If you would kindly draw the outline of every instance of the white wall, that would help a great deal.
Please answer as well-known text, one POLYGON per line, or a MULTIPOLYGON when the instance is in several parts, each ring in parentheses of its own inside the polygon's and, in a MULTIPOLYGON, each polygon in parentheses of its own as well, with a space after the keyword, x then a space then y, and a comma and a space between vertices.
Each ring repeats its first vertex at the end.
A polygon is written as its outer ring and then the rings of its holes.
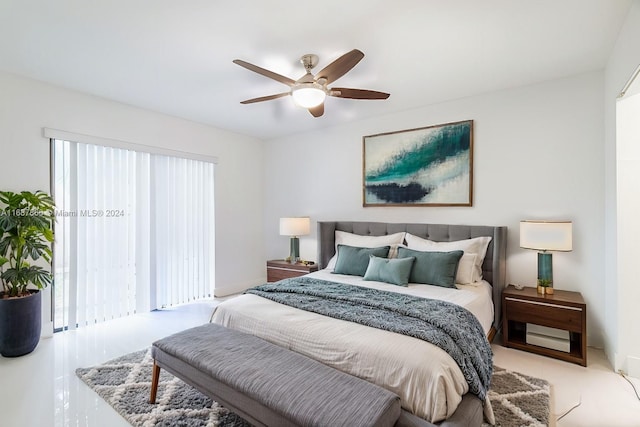
MULTIPOLYGON (((215 190, 216 204, 215 217, 216 233, 216 294, 221 295, 236 292, 263 281, 266 277, 263 246, 254 243, 263 241, 263 218, 262 213, 263 189, 262 185, 263 167, 263 143, 259 140, 173 117, 148 111, 54 86, 0 72, 0 185, 0 189, 17 191, 38 189, 50 191, 49 146, 41 131, 43 127, 202 154, 217 157, 215 190)), ((50 319, 49 308, 45 301, 43 319, 50 319)))
POLYGON ((624 224, 617 222, 618 214, 617 206, 621 204, 626 209, 632 206, 633 199, 639 197, 629 189, 622 188, 623 193, 617 194, 617 177, 630 178, 624 173, 628 170, 618 158, 616 142, 616 100, 620 92, 640 62, 640 0, 634 0, 605 69, 605 175, 606 195, 605 199, 606 229, 606 279, 605 283, 606 313, 606 338, 605 351, 614 368, 627 370, 629 356, 640 360, 640 340, 637 326, 638 316, 637 312, 638 302, 637 293, 633 288, 638 286, 622 271, 635 266, 638 254, 637 245, 631 247, 626 241, 618 242, 618 236, 624 236, 633 231, 622 228, 624 224), (621 165, 623 170, 617 171, 621 165))
POLYGON ((640 226, 638 222, 638 212, 640 212, 640 119, 640 94, 619 101, 617 108, 617 225, 619 231, 617 237, 618 258, 617 262, 618 278, 618 337, 618 354, 624 357, 621 368, 632 376, 640 378, 640 331, 635 322, 624 321, 636 317, 637 304, 640 299, 640 289, 637 285, 637 258, 640 254, 638 247, 638 240, 640 236, 640 226))
MULTIPOLYGON (((507 277, 509 282, 534 285, 537 273, 535 252, 519 248, 519 221, 523 219, 568 219, 574 221, 574 251, 554 254, 555 288, 582 291, 588 305, 588 338, 590 345, 601 346, 604 317, 604 225, 603 98, 603 73, 595 72, 568 78, 459 100, 349 124, 344 126, 268 141, 265 151, 266 178, 265 231, 268 258, 280 258, 287 255, 287 238, 278 235, 278 217, 308 214, 313 220, 376 220, 380 221, 502 225, 509 226, 507 277), (362 207, 362 136, 468 119, 474 119, 474 207, 440 208, 362 207)), ((315 226, 311 236, 301 237, 301 257, 316 259, 315 226)))

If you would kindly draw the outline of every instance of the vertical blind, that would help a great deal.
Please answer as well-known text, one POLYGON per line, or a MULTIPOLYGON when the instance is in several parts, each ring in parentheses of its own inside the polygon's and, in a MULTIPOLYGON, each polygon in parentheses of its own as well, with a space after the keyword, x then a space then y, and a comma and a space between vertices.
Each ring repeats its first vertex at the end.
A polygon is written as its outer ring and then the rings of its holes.
POLYGON ((214 273, 213 233, 214 163, 109 147, 53 139, 56 213, 54 255, 55 329, 74 328, 157 308, 212 296, 214 273))
POLYGON ((155 239, 155 249, 152 253, 154 267, 154 278, 157 306, 165 306, 212 294, 213 270, 214 261, 212 256, 214 252, 213 229, 213 164, 194 160, 163 156, 154 156, 152 180, 156 189, 153 193, 153 235, 155 239))

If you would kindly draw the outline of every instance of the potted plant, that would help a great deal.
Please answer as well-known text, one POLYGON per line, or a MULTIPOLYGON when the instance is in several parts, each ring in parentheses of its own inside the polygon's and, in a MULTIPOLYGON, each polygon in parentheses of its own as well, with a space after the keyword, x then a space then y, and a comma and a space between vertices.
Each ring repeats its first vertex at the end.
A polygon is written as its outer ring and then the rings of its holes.
POLYGON ((537 287, 538 293, 543 294, 553 294, 552 280, 548 279, 538 279, 538 285, 537 287))
POLYGON ((39 342, 41 327, 41 290, 52 282, 52 273, 47 269, 34 263, 41 259, 50 264, 52 255, 51 244, 53 240, 54 203, 51 197, 43 191, 17 193, 6 191, 0 193, 0 352, 4 357, 17 357, 32 352, 39 342))

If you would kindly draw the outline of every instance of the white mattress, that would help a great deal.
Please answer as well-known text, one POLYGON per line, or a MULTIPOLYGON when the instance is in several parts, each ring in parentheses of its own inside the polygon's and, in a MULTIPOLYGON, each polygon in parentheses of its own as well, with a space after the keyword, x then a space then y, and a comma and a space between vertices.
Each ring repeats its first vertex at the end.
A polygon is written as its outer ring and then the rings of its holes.
MULTIPOLYGON (((461 371, 455 362, 446 352, 435 346, 419 339, 297 309, 251 294, 244 294, 224 302, 217 307, 212 317, 212 321, 234 329, 255 335, 281 346, 305 355, 335 368, 379 385, 394 392, 400 396, 403 408, 431 422, 438 422, 451 416, 468 390, 468 385, 461 371)), ((365 281, 360 277, 337 275, 325 270, 310 274, 317 278, 449 301, 467 308, 480 320, 486 333, 489 329, 493 318, 491 298, 491 286, 487 283, 482 283, 477 286, 460 286, 458 290, 426 285, 411 285, 406 288, 377 282, 365 281)), ((485 405, 485 415, 493 419, 488 399, 485 405)))

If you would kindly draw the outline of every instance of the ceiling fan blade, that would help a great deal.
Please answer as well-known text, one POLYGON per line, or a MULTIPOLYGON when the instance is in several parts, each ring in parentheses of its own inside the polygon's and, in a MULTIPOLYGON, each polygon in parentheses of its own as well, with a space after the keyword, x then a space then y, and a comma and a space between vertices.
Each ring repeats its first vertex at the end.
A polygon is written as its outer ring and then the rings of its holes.
POLYGON ((386 99, 391 95, 388 93, 380 92, 376 91, 360 89, 344 88, 331 88, 329 95, 335 97, 341 98, 360 99, 367 99, 371 100, 380 99, 386 99))
POLYGON ((292 86, 296 82, 289 78, 265 69, 252 64, 242 60, 237 59, 232 62, 243 67, 249 70, 257 73, 287 85, 292 86))
POLYGON ((241 104, 248 104, 265 101, 271 100, 279 98, 286 96, 290 94, 290 92, 285 92, 283 93, 255 98, 243 101, 241 101, 241 104))
POLYGON ((316 79, 325 78, 328 84, 329 84, 340 78, 358 64, 359 61, 364 57, 364 53, 357 49, 354 49, 340 57, 324 68, 316 74, 316 79))
POLYGON ((309 108, 308 111, 315 117, 319 117, 323 115, 324 113, 324 103, 321 103, 321 104, 315 107, 309 108))

